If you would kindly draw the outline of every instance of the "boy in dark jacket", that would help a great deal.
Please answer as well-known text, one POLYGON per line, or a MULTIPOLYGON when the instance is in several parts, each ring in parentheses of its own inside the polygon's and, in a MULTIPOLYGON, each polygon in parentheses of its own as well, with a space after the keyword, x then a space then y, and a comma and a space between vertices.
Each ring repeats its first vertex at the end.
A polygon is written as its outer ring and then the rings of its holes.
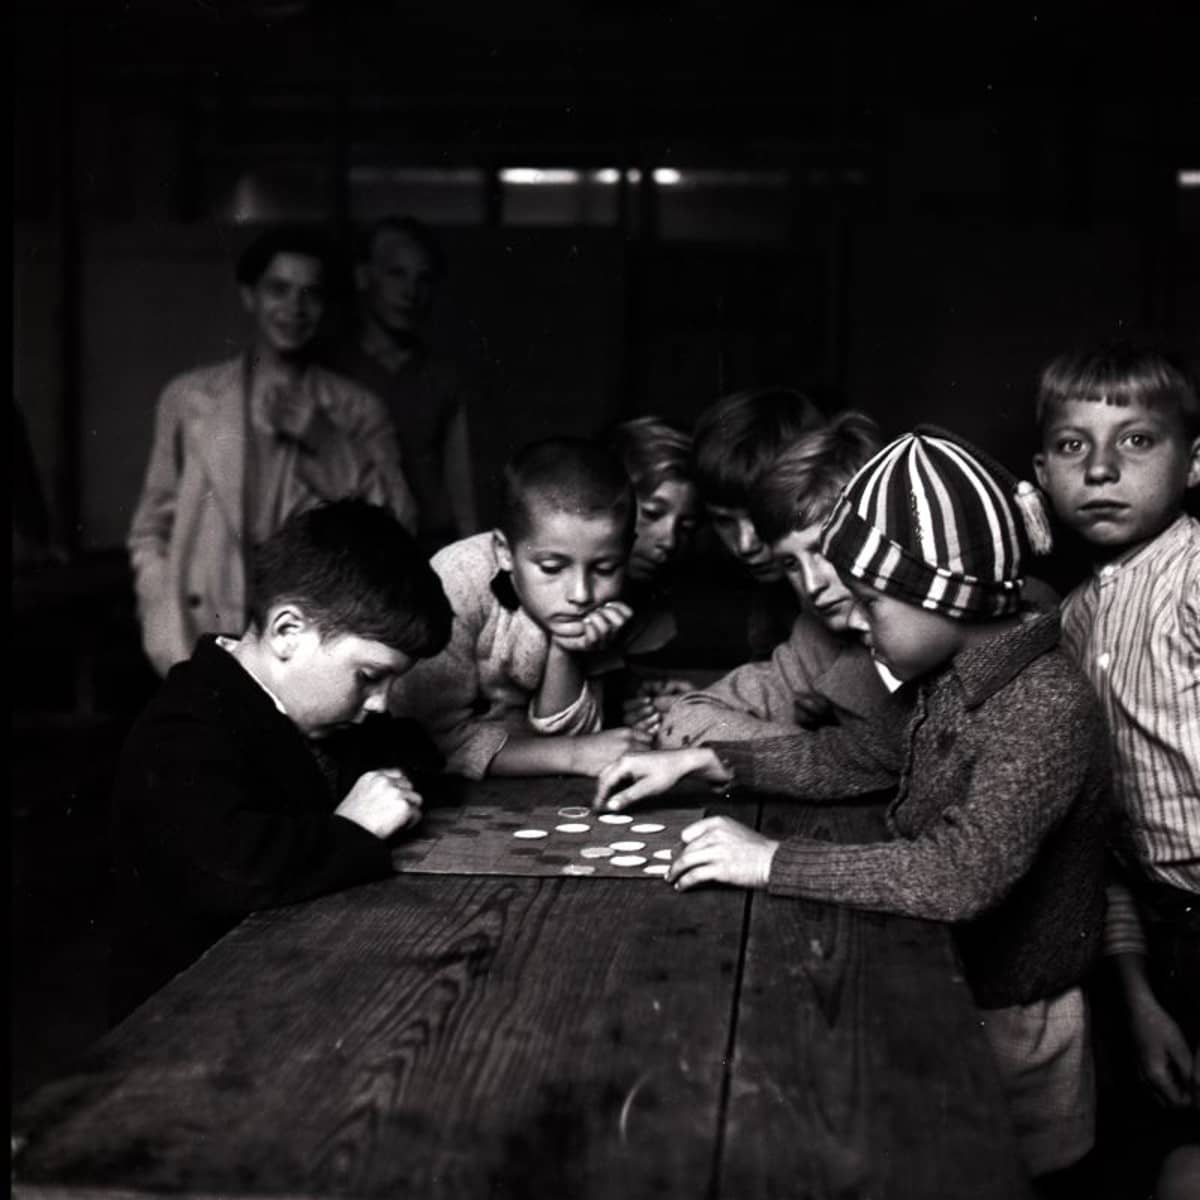
POLYGON ((114 796, 114 858, 118 882, 109 1016, 120 1019, 252 910, 286 904, 383 876, 392 870, 387 839, 420 818, 421 800, 404 768, 406 727, 384 717, 389 686, 418 659, 438 652, 448 639, 452 613, 436 576, 400 523, 383 509, 351 499, 293 515, 257 552, 253 572, 249 627, 240 637, 204 636, 189 660, 177 665, 136 723, 122 752, 114 796))

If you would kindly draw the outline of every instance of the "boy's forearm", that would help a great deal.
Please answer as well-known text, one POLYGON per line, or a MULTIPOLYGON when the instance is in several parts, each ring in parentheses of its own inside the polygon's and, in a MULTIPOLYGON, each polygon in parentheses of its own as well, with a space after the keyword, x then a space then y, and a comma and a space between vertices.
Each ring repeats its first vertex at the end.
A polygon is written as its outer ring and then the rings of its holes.
POLYGON ((492 759, 487 772, 488 776, 510 776, 578 773, 576 763, 576 742, 572 736, 539 737, 535 736, 511 735, 492 759))
POLYGON ((1127 1004, 1131 1009, 1149 1000, 1154 1000, 1154 993, 1148 976, 1146 956, 1142 953, 1134 952, 1123 952, 1111 956, 1111 961, 1115 970, 1122 994, 1127 1004))
POLYGON ((552 641, 548 651, 546 664, 541 683, 531 703, 530 712, 537 717, 548 717, 566 710, 578 700, 586 681, 582 666, 576 656, 564 650, 552 641))
POLYGON ((664 748, 679 748, 707 741, 742 741, 789 736, 800 729, 792 722, 775 722, 748 712, 731 708, 700 693, 688 693, 676 700, 666 712, 658 743, 664 748))
POLYGON ((863 721, 848 727, 827 727, 817 730, 798 729, 788 736, 743 742, 712 739, 708 743, 734 772, 737 782, 748 788, 811 800, 835 800, 885 789, 897 783, 904 757, 899 734, 863 721))

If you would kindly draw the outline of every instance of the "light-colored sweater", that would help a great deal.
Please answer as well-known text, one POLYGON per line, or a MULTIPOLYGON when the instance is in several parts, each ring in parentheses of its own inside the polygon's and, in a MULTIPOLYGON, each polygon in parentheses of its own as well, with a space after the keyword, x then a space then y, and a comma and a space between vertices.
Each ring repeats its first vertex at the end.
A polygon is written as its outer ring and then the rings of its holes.
POLYGON ((869 652, 857 637, 836 636, 816 617, 800 614, 787 640, 776 647, 768 660, 750 662, 737 667, 706 688, 679 696, 665 715, 660 740, 662 748, 678 748, 713 740, 735 741, 792 735, 799 727, 814 728, 827 724, 851 724, 866 719, 904 726, 903 705, 890 698, 873 665, 869 652))
POLYGON ((390 707, 394 714, 418 719, 445 757, 447 771, 477 779, 485 776, 492 761, 511 735, 571 735, 598 731, 601 725, 601 680, 588 679, 576 700, 568 708, 546 717, 534 717, 529 706, 541 683, 548 657, 549 637, 516 602, 509 578, 496 559, 493 534, 487 531, 458 541, 441 550, 431 559, 455 614, 450 643, 439 655, 419 662, 393 685, 390 707))

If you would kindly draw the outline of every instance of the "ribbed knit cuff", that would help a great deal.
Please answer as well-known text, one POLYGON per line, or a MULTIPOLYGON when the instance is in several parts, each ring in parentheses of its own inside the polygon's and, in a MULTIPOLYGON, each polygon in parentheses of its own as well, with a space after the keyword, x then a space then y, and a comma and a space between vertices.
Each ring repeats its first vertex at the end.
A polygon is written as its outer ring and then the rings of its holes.
POLYGON ((1147 951, 1146 939, 1133 894, 1127 886, 1120 882, 1110 881, 1106 887, 1107 910, 1106 910, 1102 945, 1105 956, 1131 953, 1145 955, 1147 951))
POLYGON ((844 850, 836 844, 801 838, 785 838, 779 845, 773 857, 768 883, 768 891, 774 894, 824 900, 835 900, 857 892, 863 881, 863 868, 859 848, 844 850))
POLYGON ((721 786, 724 790, 737 786, 753 789, 755 785, 754 754, 743 742, 707 741, 702 745, 713 751, 722 764, 733 776, 732 781, 721 786))

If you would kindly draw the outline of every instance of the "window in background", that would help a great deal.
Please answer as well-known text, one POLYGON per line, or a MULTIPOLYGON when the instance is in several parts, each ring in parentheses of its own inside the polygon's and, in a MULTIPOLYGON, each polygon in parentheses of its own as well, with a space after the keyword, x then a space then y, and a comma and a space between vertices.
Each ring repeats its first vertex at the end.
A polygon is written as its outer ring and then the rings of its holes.
POLYGON ((826 203, 834 188, 843 194, 861 192, 869 180, 867 171, 857 167, 821 167, 743 170, 724 169, 659 168, 654 171, 659 232, 663 240, 726 243, 786 244, 791 238, 798 207, 826 203))
MULTIPOLYGON (((499 173, 502 200, 503 224, 515 226, 614 226, 620 222, 621 171, 615 167, 588 168, 558 167, 518 167, 502 168, 499 173)), ((637 168, 626 171, 626 181, 633 191, 641 178, 637 168)), ((631 194, 629 201, 631 207, 636 203, 631 194)))
POLYGON ((440 168, 416 166, 355 165, 349 169, 350 214, 355 223, 368 223, 391 214, 407 214, 435 226, 483 224, 485 215, 486 172, 478 168, 440 168))

